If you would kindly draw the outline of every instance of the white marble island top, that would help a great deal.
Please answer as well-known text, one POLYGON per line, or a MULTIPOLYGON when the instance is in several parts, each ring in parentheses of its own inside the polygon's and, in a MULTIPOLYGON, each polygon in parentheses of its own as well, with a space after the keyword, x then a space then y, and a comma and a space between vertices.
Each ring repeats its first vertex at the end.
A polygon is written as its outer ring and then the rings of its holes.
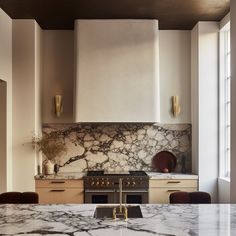
POLYGON ((70 236, 74 235, 83 236, 135 236, 168 235, 185 236, 189 235, 223 236, 236 235, 236 205, 217 205, 213 204, 209 205, 141 205, 141 209, 143 214, 143 218, 123 220, 94 219, 93 216, 96 205, 89 204, 75 205, 0 205, 0 235, 19 235, 23 234, 34 235, 66 235, 70 236))

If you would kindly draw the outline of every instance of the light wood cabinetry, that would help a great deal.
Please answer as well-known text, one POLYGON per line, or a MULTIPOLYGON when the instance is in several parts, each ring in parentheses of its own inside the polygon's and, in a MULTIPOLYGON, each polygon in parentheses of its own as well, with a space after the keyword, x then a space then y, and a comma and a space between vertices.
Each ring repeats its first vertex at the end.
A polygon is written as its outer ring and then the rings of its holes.
POLYGON ((42 204, 56 204, 75 203, 80 204, 84 202, 84 195, 83 180, 36 180, 36 191, 39 195, 39 203, 42 204))
POLYGON ((149 183, 149 202, 150 204, 161 203, 169 203, 169 195, 174 192, 180 191, 184 191, 188 192, 197 191, 198 182, 197 179, 176 179, 172 180, 168 179, 160 179, 162 180, 156 179, 151 179, 149 183))

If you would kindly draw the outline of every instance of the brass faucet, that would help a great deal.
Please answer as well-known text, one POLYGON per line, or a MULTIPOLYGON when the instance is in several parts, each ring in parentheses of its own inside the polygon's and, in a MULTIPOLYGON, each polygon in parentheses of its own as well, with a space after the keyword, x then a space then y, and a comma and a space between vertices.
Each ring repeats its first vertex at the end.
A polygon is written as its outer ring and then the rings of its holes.
POLYGON ((122 178, 119 178, 119 199, 120 203, 119 206, 118 211, 117 213, 117 208, 116 206, 113 210, 113 219, 116 219, 118 216, 118 218, 122 218, 127 219, 128 217, 128 211, 127 207, 122 205, 122 193, 123 195, 122 188, 122 178))

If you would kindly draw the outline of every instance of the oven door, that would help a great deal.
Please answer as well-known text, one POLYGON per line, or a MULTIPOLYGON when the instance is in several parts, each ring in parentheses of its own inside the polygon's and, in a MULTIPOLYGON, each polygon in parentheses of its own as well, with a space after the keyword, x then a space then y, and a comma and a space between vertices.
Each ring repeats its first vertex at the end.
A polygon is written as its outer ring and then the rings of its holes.
POLYGON ((110 203, 114 203, 115 201, 115 190, 110 190, 104 189, 106 190, 96 189, 86 189, 85 191, 84 198, 84 202, 86 203, 103 204, 110 203))
POLYGON ((140 190, 136 189, 134 190, 122 190, 123 194, 122 199, 123 197, 123 203, 132 204, 147 204, 148 202, 148 190, 142 190, 144 189, 140 190))

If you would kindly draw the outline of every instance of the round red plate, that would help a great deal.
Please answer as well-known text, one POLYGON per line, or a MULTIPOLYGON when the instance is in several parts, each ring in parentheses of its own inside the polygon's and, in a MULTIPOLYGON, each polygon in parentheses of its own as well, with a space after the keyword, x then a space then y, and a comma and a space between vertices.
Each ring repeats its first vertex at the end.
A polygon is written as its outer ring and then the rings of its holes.
POLYGON ((156 171, 165 172, 173 172, 175 168, 177 163, 176 156, 172 153, 168 151, 162 151, 158 153, 153 157, 152 162, 153 167, 156 171))

